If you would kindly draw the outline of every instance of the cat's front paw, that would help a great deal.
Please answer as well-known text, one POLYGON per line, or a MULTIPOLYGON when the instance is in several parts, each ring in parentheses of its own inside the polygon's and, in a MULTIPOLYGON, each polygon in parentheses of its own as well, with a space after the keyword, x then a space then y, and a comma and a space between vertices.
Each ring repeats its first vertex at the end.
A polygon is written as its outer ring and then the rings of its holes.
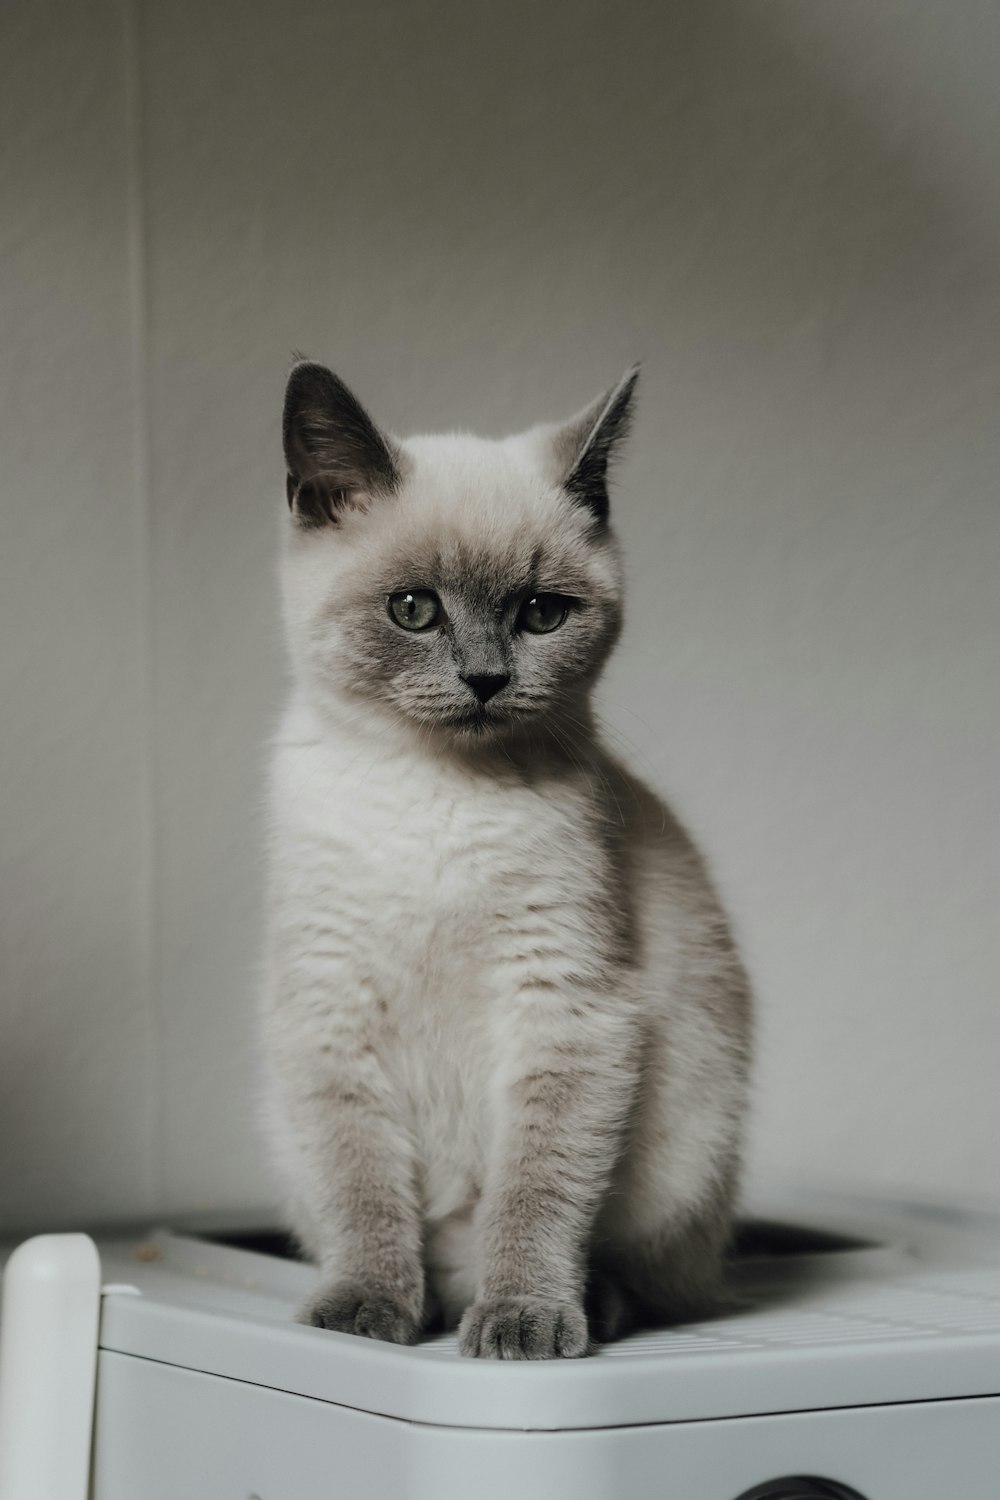
POLYGON ((412 1345, 420 1338, 421 1321, 397 1299, 381 1291, 352 1282, 342 1281, 323 1286, 310 1300, 299 1315, 299 1321, 312 1326, 398 1344, 412 1345))
POLYGON ((588 1327, 583 1309, 572 1302, 553 1302, 535 1295, 482 1298, 467 1309, 459 1325, 458 1340, 460 1354, 471 1357, 518 1360, 530 1360, 579 1357, 588 1353, 588 1327))

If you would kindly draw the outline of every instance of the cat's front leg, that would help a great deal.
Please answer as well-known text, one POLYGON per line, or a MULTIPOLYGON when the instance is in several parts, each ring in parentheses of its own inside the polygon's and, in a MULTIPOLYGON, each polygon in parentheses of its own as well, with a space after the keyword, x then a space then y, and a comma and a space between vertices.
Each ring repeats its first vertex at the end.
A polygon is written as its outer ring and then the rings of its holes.
POLYGON ((496 1135, 480 1211, 480 1278, 477 1298, 463 1316, 459 1330, 460 1352, 473 1357, 527 1359, 583 1356, 589 1349, 584 1303, 588 1238, 620 1148, 623 1128, 635 1087, 638 1049, 636 1023, 630 1007, 619 996, 546 986, 520 993, 509 1017, 505 1073, 498 1081, 496 1135))
POLYGON ((276 1085, 275 1092, 296 1199, 303 1209, 302 1237, 321 1268, 321 1281, 299 1318, 314 1326, 405 1344, 416 1342, 424 1324, 425 1294, 421 1247, 421 1224, 412 1141, 400 1114, 398 1097, 383 1063, 377 1000, 351 976, 341 975, 333 992, 345 995, 347 978, 355 980, 354 1000, 339 1000, 336 1008, 289 983, 271 1018, 269 1044, 276 1085))

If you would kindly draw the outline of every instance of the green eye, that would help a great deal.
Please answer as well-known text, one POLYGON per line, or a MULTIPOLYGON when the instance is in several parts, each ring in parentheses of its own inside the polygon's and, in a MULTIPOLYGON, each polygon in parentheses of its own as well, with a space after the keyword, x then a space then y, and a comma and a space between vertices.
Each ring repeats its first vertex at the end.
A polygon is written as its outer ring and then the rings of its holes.
POLYGON ((395 593, 389 597, 387 603, 388 611, 394 622, 403 628, 412 631, 420 631, 428 629, 438 621, 441 613, 440 602, 436 594, 429 590, 414 590, 395 593))
POLYGON ((569 608, 569 601, 562 595, 541 593, 529 599, 522 607, 518 617, 518 624, 520 629, 536 634, 549 633, 557 629, 566 619, 569 608))

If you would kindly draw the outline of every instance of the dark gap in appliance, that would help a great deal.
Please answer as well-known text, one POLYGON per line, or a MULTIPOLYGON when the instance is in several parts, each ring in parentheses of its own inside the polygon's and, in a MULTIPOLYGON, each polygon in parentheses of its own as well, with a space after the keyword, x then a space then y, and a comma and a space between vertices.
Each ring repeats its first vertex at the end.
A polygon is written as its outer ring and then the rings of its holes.
MULTIPOLYGON (((875 1242, 847 1234, 771 1220, 749 1219, 738 1223, 730 1255, 731 1260, 767 1259, 834 1254, 876 1248, 875 1242)), ((194 1237, 215 1244, 285 1259, 301 1260, 305 1258, 291 1235, 277 1230, 248 1228, 239 1230, 198 1234, 194 1237)))

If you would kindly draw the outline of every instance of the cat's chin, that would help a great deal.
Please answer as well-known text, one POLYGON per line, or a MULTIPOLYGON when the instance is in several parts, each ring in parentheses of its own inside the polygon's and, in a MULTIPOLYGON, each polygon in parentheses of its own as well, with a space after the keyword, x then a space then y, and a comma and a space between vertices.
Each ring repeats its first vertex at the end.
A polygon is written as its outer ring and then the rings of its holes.
POLYGON ((445 717, 437 721, 437 726, 447 733, 479 739, 502 732, 505 720, 497 715, 489 713, 482 709, 473 709, 445 717))
POLYGON ((433 728, 460 745, 484 744, 504 737, 510 734, 518 720, 524 716, 477 707, 433 720, 433 728))

